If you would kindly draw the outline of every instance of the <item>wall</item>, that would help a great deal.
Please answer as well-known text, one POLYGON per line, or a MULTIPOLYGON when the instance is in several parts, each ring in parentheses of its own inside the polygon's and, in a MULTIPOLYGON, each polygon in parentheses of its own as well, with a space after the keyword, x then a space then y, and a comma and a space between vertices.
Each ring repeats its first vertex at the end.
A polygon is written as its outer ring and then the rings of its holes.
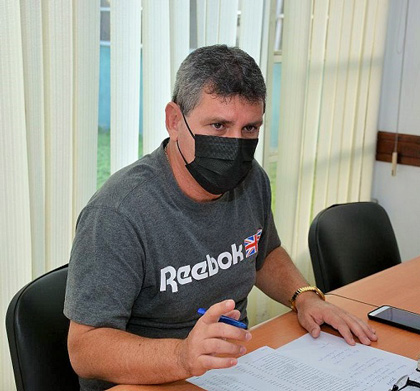
MULTIPOLYGON (((383 131, 396 132, 398 128, 400 133, 411 134, 420 136, 420 41, 420 24, 416 21, 420 20, 420 0, 391 0, 387 33, 387 38, 378 129, 383 131), (405 30, 407 5, 408 5, 407 27, 405 30), (406 37, 404 46, 404 36, 406 32, 406 37), (400 100, 400 86, 402 87, 400 100), (401 80, 401 68, 403 71, 401 80)), ((391 163, 376 162, 374 176, 372 195, 387 211, 394 227, 403 260, 407 260, 420 255, 420 167, 398 165, 396 176, 391 176, 391 163)))

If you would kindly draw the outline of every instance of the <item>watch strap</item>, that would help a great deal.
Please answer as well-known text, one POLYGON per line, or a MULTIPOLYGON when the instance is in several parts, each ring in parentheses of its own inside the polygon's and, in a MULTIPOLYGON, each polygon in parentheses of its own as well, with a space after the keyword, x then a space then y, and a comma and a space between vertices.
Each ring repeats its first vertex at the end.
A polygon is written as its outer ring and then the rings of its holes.
POLYGON ((297 312, 297 309, 295 305, 296 300, 298 296, 302 293, 311 291, 317 294, 321 299, 325 301, 325 296, 323 292, 318 288, 315 286, 307 286, 297 289, 290 300, 290 305, 292 310, 296 312, 297 312))

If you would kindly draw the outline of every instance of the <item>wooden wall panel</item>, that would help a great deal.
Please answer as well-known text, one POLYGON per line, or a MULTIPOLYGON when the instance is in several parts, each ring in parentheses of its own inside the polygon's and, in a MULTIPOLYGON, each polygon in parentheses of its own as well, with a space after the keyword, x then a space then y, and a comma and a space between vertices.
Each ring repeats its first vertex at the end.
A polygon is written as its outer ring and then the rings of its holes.
MULTIPOLYGON (((398 164, 411 165, 420 167, 420 136, 405 134, 398 134, 397 139, 398 164)), ((378 131, 376 158, 377 161, 390 162, 392 161, 392 154, 394 150, 395 144, 396 133, 390 132, 378 131)))

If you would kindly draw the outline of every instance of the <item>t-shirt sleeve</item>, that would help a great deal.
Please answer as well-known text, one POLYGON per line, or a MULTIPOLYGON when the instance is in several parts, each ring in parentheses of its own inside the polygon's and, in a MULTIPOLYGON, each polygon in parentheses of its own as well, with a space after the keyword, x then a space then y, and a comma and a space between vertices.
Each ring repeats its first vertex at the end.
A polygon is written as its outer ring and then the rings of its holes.
POLYGON ((262 229, 262 233, 259 244, 260 251, 259 251, 256 264, 256 269, 259 270, 261 269, 268 254, 270 254, 273 250, 281 245, 281 241, 278 234, 275 224, 273 215, 271 207, 271 188, 269 179, 266 173, 261 168, 262 176, 262 184, 263 194, 262 198, 265 209, 265 221, 264 225, 262 229))
POLYGON ((265 226, 264 226, 260 241, 259 246, 261 250, 258 255, 256 265, 256 269, 259 270, 261 269, 264 263, 265 259, 273 250, 281 245, 280 239, 278 235, 271 210, 270 210, 265 226))
POLYGON ((93 207, 84 208, 79 218, 75 238, 70 256, 64 312, 67 317, 75 322, 95 327, 110 327, 124 330, 131 315, 133 304, 142 287, 144 273, 143 266, 144 252, 139 234, 126 216, 109 207, 93 207))

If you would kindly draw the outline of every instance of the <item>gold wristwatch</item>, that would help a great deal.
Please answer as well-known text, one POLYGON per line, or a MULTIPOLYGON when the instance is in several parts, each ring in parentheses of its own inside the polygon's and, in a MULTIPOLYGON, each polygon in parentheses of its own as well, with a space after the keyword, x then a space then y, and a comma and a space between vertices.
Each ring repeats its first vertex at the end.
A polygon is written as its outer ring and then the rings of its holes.
POLYGON ((295 302, 297 298, 301 293, 311 291, 317 294, 321 299, 325 301, 325 296, 323 292, 318 288, 315 286, 307 286, 297 289, 290 300, 290 305, 292 310, 296 312, 297 312, 297 310, 295 306, 295 302))

